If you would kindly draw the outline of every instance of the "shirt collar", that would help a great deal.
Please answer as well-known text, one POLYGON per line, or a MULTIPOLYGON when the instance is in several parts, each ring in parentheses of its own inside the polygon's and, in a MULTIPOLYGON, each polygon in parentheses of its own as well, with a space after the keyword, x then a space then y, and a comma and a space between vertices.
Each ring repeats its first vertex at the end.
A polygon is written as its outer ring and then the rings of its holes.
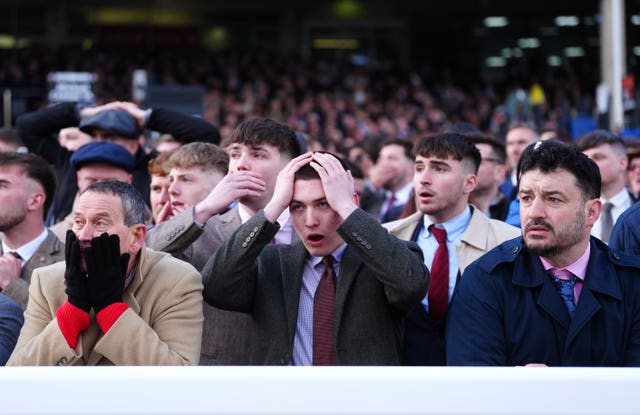
MULTIPOLYGON (((564 269, 570 272, 581 280, 584 281, 586 274, 587 267, 590 254, 590 244, 587 244, 587 248, 580 258, 579 258, 574 262, 565 267, 559 269, 564 269)), ((555 267, 543 258, 541 256, 540 259, 545 270, 548 271, 555 267)))
MULTIPOLYGON (((344 243, 330 254, 334 257, 334 266, 340 263, 342 257, 347 246, 347 245, 348 244, 344 243)), ((319 257, 311 255, 310 256, 308 260, 311 266, 314 267, 321 263, 323 259, 323 257, 319 257)))
POLYGON ((626 188, 623 188, 621 191, 608 200, 601 198, 601 200, 603 203, 607 202, 611 203, 615 207, 622 206, 629 199, 630 201, 630 196, 626 188))
POLYGON ((17 252, 22 258, 22 264, 26 263, 33 255, 37 250, 42 243, 47 238, 48 232, 46 228, 44 228, 43 232, 37 237, 26 244, 16 249, 9 248, 6 244, 4 238, 2 241, 2 249, 4 253, 8 252, 13 251, 17 252))
POLYGON ((410 199, 411 193, 413 189, 413 183, 411 180, 409 183, 402 188, 395 192, 395 193, 387 189, 386 196, 388 200, 392 194, 396 194, 395 195, 396 200, 400 202, 405 203, 410 199))
MULTIPOLYGON (((437 225, 444 228, 447 233, 447 240, 451 242, 457 240, 465 231, 471 218, 471 209, 468 205, 460 214, 447 221, 437 225)), ((427 215, 423 215, 423 227, 428 231, 423 233, 425 238, 430 236, 429 227, 430 225, 435 224, 427 215)))
MULTIPOLYGON (((242 204, 238 204, 238 211, 241 221, 243 224, 253 217, 246 209, 242 204)), ((276 221, 281 227, 285 226, 289 220, 290 214, 287 207, 281 214, 276 221)))

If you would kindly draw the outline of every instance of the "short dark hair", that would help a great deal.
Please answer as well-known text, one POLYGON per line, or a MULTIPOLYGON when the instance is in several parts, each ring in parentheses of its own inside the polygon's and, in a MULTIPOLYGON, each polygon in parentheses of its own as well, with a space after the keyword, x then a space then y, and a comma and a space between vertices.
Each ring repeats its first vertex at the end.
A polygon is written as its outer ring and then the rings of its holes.
POLYGON ((605 130, 595 130, 581 136, 575 144, 575 146, 578 150, 583 151, 605 144, 610 145, 616 149, 618 153, 622 155, 626 154, 627 150, 625 142, 620 136, 605 130))
MULTIPOLYGON (((298 170, 294 174, 294 181, 301 180, 306 180, 321 179, 318 173, 309 163, 303 166, 298 170)), ((334 157, 339 160, 341 165, 345 171, 349 171, 349 166, 345 160, 338 156, 332 153, 325 151, 318 151, 314 153, 319 153, 328 154, 334 157)))
POLYGON ((383 148, 389 146, 393 145, 397 145, 403 148, 404 150, 405 157, 410 160, 413 160, 413 155, 412 151, 413 149, 413 145, 410 141, 402 139, 389 139, 384 141, 380 144, 376 153, 375 160, 377 162, 378 157, 383 148))
POLYGON ((22 168, 26 175, 30 178, 38 182, 43 188, 45 195, 45 200, 43 212, 43 219, 45 218, 51 205, 57 186, 57 181, 55 173, 53 169, 48 162, 41 157, 37 155, 30 153, 0 152, 0 168, 4 168, 16 166, 22 168))
POLYGON ((474 174, 476 174, 481 161, 481 154, 475 145, 468 139, 464 135, 456 133, 442 133, 424 137, 416 142, 413 151, 414 157, 420 156, 425 157, 434 156, 444 158, 452 158, 458 161, 468 160, 472 163, 474 174))
POLYGON ((127 227, 135 224, 145 224, 145 215, 146 207, 145 202, 139 191, 129 184, 123 182, 112 180, 107 181, 97 182, 88 186, 84 192, 109 193, 114 195, 120 198, 122 203, 123 209, 124 222, 127 227))
POLYGON ((0 128, 0 141, 6 144, 16 148, 23 146, 23 142, 16 129, 14 128, 0 128))
POLYGON ((300 144, 295 133, 290 127, 286 125, 267 118, 256 118, 243 121, 238 125, 232 133, 230 138, 228 144, 232 144, 236 143, 251 146, 257 146, 263 144, 268 144, 278 148, 279 152, 293 158, 301 154, 300 144))
POLYGON ((549 173, 561 169, 566 170, 575 176, 577 185, 581 190, 585 200, 595 199, 600 197, 601 187, 601 178, 599 169, 597 164, 587 156, 579 150, 571 146, 553 140, 539 141, 530 145, 524 150, 520 159, 517 171, 518 183, 519 188, 521 175, 532 170, 539 170, 544 173, 549 173))
POLYGON ((480 132, 476 133, 465 133, 464 136, 475 145, 482 144, 486 144, 490 146, 493 154, 496 159, 503 165, 506 161, 506 149, 504 143, 488 135, 487 135, 480 132))

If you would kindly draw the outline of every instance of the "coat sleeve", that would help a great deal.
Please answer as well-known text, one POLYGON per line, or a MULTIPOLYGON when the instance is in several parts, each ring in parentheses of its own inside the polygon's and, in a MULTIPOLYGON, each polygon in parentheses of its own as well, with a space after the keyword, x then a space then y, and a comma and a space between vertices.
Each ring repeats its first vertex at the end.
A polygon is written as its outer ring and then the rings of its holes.
POLYGON ((196 225, 193 216, 193 207, 166 221, 155 225, 147 234, 145 242, 147 246, 155 250, 169 253, 174 256, 178 257, 203 234, 203 229, 196 225))
POLYGON ((206 264, 202 272, 204 283, 204 299, 210 305, 227 310, 251 313, 255 293, 258 270, 257 259, 264 247, 268 244, 278 231, 280 225, 270 223, 265 217, 263 211, 260 211, 244 224, 239 227, 221 246, 206 264))
POLYGON ((154 299, 154 319, 148 323, 129 307, 95 345, 95 350, 117 366, 164 365, 197 365, 199 360, 203 324, 202 295, 202 284, 200 276, 194 268, 181 267, 174 271, 175 283, 172 289, 165 292, 159 297, 154 299), (123 340, 128 345, 123 348, 123 340))
POLYGON ((507 360, 504 328, 502 323, 504 319, 499 290, 491 283, 492 276, 485 273, 476 263, 472 263, 465 271, 459 283, 448 310, 446 326, 446 346, 447 366, 500 366, 505 365, 507 360))
POLYGON ((75 350, 69 347, 59 327, 55 314, 57 309, 61 304, 49 302, 43 292, 51 288, 56 277, 54 273, 46 274, 41 270, 48 270, 48 267, 34 270, 29 290, 29 299, 27 308, 25 312, 25 322, 23 326, 15 348, 7 364, 9 366, 37 366, 72 365, 82 358, 82 345, 79 341, 75 350), (49 281, 48 287, 42 287, 45 280, 49 281))
POLYGON ((0 366, 5 365, 15 347, 19 334, 21 328, 23 324, 24 320, 22 308, 15 302, 9 298, 0 294, 0 366))
POLYGON ((388 302, 395 307, 406 312, 421 301, 426 294, 429 282, 429 272, 424 264, 422 252, 418 245, 413 242, 402 241, 392 235, 373 217, 361 209, 357 209, 338 227, 338 232, 347 245, 358 253, 364 263, 373 271, 375 276, 384 286, 388 302))
POLYGON ((147 127, 152 130, 173 135, 179 141, 183 143, 188 143, 196 141, 208 142, 219 145, 221 141, 221 137, 217 127, 202 119, 194 116, 186 115, 166 109, 160 108, 154 108, 147 123, 147 127))
POLYGON ((58 166, 67 164, 71 154, 68 150, 61 146, 58 141, 56 136, 61 129, 68 127, 77 126, 80 122, 74 103, 63 103, 47 108, 21 115, 16 121, 16 126, 18 133, 30 152, 34 153, 42 157, 52 164, 58 166))

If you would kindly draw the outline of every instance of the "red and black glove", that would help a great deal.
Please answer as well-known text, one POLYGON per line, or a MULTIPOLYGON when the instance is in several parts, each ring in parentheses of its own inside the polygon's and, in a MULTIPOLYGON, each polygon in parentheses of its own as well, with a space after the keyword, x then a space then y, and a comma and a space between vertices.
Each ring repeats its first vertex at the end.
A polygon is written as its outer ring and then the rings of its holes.
POLYGON ((112 304, 123 301, 124 287, 130 254, 120 254, 120 243, 118 235, 104 233, 97 237, 93 238, 91 242, 91 246, 84 251, 87 264, 89 298, 96 314, 106 307, 112 304))

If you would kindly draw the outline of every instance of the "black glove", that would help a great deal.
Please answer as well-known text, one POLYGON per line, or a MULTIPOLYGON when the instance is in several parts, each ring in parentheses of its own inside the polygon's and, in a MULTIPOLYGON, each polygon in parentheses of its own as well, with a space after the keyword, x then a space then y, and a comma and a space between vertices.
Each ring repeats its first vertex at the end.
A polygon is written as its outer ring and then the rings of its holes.
POLYGON ((65 251, 65 259, 66 267, 64 276, 66 288, 65 291, 68 297, 69 303, 87 312, 91 310, 91 305, 88 288, 87 278, 85 274, 81 271, 80 264, 81 259, 79 242, 76 238, 75 234, 72 230, 68 230, 66 234, 65 251))
POLYGON ((120 242, 117 234, 110 235, 104 233, 98 237, 93 238, 91 242, 91 246, 84 251, 87 264, 89 297, 96 313, 100 311, 104 308, 114 303, 122 301, 127 270, 130 255, 126 254, 120 255, 120 242))

